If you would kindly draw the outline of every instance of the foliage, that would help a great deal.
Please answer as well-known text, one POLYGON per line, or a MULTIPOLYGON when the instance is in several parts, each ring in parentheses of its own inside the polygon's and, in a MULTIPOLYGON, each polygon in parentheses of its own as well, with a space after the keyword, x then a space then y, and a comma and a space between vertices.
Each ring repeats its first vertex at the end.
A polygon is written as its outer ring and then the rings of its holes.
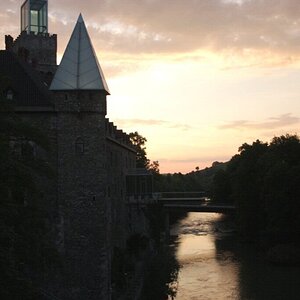
POLYGON ((161 235, 161 231, 164 230, 164 221, 165 217, 163 207, 162 209, 162 204, 156 203, 152 203, 147 205, 147 207, 145 211, 145 215, 147 218, 149 222, 150 230, 150 236, 154 241, 156 245, 156 247, 159 247, 160 243, 161 235))
POLYGON ((187 192, 204 191, 208 195, 210 195, 214 176, 218 171, 226 168, 226 163, 214 162, 212 167, 201 170, 196 166, 195 171, 192 171, 186 174, 179 173, 169 174, 160 174, 158 180, 154 180, 154 190, 161 192, 187 192))
POLYGON ((230 202, 231 188, 230 184, 230 180, 228 174, 224 169, 219 169, 216 173, 213 178, 212 187, 212 198, 214 202, 225 203, 226 203, 230 202))
POLYGON ((240 228, 240 231, 248 235, 252 233, 265 232, 279 240, 287 239, 299 236, 300 230, 300 222, 299 218, 300 208, 300 141, 298 136, 287 134, 279 137, 274 137, 270 143, 264 143, 258 140, 250 144, 243 144, 239 149, 239 154, 233 156, 224 172, 215 176, 214 185, 214 190, 217 191, 227 190, 230 195, 230 200, 236 203, 240 228))
POLYGON ((174 252, 174 248, 172 249, 168 247, 162 247, 161 234, 165 227, 165 222, 164 224, 165 216, 161 204, 156 203, 148 204, 145 214, 149 222, 150 232, 150 238, 154 241, 157 252, 152 255, 147 262, 147 270, 145 276, 143 290, 143 299, 168 299, 169 295, 172 299, 176 296, 177 288, 177 280, 179 268, 179 265, 174 252))
POLYGON ((129 138, 136 150, 137 155, 136 160, 136 167, 139 168, 146 168, 146 170, 149 166, 149 160, 146 155, 146 149, 145 144, 147 141, 147 139, 139 134, 138 132, 131 132, 133 133, 129 133, 129 138))
POLYGON ((152 161, 154 162, 150 163, 148 168, 150 172, 154 175, 156 175, 160 173, 159 166, 159 162, 157 161, 152 161))
POLYGON ((127 249, 123 249, 118 247, 115 247, 113 253, 111 268, 111 277, 113 293, 112 299, 118 299, 123 296, 126 292, 128 281, 128 277, 131 277, 134 272, 134 262, 132 258, 128 253, 127 249))
POLYGON ((175 298, 177 291, 177 286, 176 284, 178 276, 179 269, 179 265, 172 250, 167 248, 162 248, 158 253, 150 258, 148 262, 148 271, 145 278, 143 290, 143 299, 148 300, 154 300, 152 299, 163 300, 168 299, 168 295, 173 299, 175 298))
POLYGON ((197 165, 195 170, 190 172, 186 174, 179 173, 169 174, 160 174, 159 165, 159 161, 151 161, 147 158, 146 145, 147 139, 139 134, 138 132, 133 132, 129 134, 131 141, 136 149, 137 153, 137 157, 136 164, 137 168, 144 168, 150 171, 153 175, 154 191, 161 192, 168 192, 170 191, 175 192, 177 191, 184 192, 205 191, 208 196, 211 192, 213 180, 215 173, 226 168, 226 163, 214 162, 210 168, 206 168, 202 171, 197 165))

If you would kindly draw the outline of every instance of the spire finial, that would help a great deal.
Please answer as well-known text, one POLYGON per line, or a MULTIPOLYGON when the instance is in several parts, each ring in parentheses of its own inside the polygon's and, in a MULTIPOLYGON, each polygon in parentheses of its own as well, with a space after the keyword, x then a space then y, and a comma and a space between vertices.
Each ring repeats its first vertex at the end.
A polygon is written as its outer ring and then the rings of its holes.
POLYGON ((83 18, 81 13, 80 12, 77 22, 82 23, 84 22, 83 18))

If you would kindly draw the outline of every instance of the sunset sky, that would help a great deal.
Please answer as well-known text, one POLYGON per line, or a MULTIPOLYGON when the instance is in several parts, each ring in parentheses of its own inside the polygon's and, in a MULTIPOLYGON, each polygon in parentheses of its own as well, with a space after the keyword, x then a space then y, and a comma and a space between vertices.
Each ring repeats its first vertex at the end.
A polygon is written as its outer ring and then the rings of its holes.
MULTIPOLYGON (((190 172, 197 166, 201 168, 209 166, 215 161, 226 161, 236 154, 239 146, 245 142, 250 143, 257 139, 269 141, 273 136, 288 133, 299 133, 300 117, 300 0, 74 0, 49 0, 49 33, 58 33, 58 57, 62 55, 80 12, 83 16, 111 92, 108 98, 108 117, 120 128, 127 132, 137 131, 148 139, 147 152, 150 159, 159 161, 161 172, 190 172)), ((19 9, 24 0, 0 0, 0 35, 2 39, 0 48, 4 48, 4 34, 10 34, 15 37, 20 33, 19 9)))

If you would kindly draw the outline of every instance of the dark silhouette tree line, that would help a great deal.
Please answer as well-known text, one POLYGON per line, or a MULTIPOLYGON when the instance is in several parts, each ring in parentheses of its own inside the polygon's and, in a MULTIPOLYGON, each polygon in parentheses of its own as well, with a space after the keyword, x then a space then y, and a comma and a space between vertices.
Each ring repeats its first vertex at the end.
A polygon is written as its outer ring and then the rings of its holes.
POLYGON ((284 240, 293 239, 300 234, 300 221, 299 217, 300 209, 300 141, 297 135, 286 134, 272 139, 270 144, 257 140, 250 144, 244 143, 238 150, 238 154, 234 155, 228 163, 213 162, 212 167, 201 170, 197 167, 192 171, 186 174, 177 173, 171 174, 160 174, 158 160, 152 163, 146 158, 145 144, 147 140, 143 137, 137 138, 137 144, 141 149, 139 159, 147 169, 154 173, 154 191, 161 192, 184 192, 203 191, 216 202, 236 204, 240 232, 247 234, 263 233, 274 239, 284 240))
POLYGON ((300 221, 299 217, 300 211, 300 140, 298 136, 286 134, 278 137, 274 137, 270 143, 265 143, 257 140, 251 144, 244 143, 239 149, 239 153, 231 158, 226 169, 218 172, 214 178, 213 187, 213 196, 216 201, 226 200, 236 204, 237 208, 240 231, 246 235, 252 234, 263 233, 270 238, 279 242, 300 240, 300 221))

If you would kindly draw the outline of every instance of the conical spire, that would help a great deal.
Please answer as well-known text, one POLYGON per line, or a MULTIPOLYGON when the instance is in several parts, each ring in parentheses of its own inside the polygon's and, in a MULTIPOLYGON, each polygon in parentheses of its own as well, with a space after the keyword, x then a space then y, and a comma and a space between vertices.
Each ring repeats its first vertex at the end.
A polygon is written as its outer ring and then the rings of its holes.
POLYGON ((56 72, 49 90, 105 90, 109 95, 109 90, 99 63, 86 28, 82 15, 80 14, 60 64, 56 72))

